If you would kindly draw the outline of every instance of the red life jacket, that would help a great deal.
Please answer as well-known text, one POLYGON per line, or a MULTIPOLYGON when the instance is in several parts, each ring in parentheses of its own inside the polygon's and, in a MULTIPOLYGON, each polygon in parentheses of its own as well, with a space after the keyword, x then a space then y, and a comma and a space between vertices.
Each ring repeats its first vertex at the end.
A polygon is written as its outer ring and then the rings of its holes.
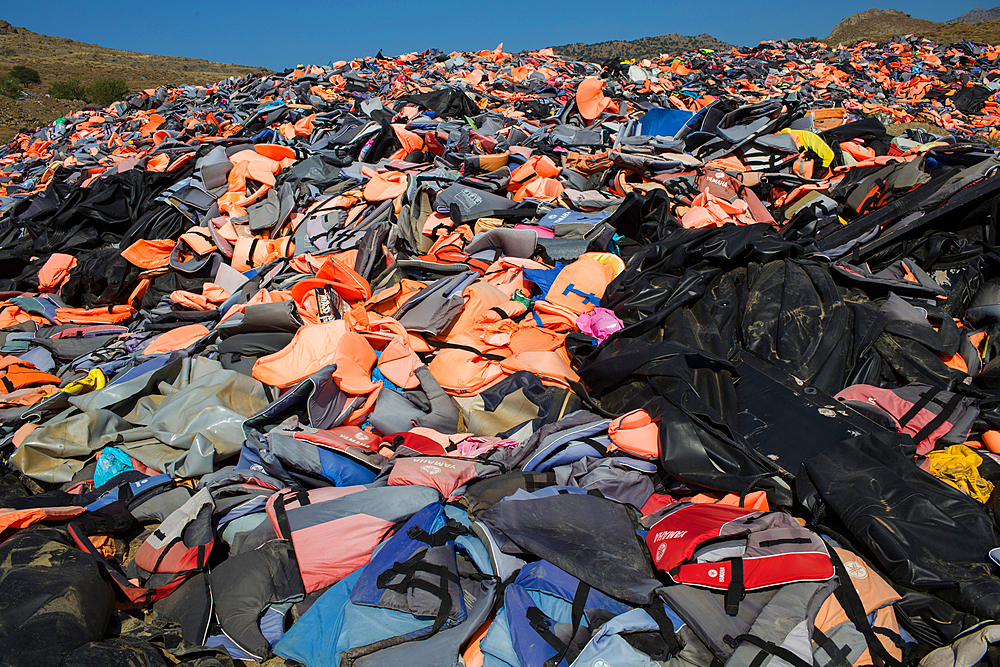
POLYGON ((664 508, 662 517, 651 528, 645 540, 657 568, 667 573, 674 582, 725 591, 727 614, 736 615, 743 592, 798 582, 830 580, 836 573, 824 542, 818 535, 801 526, 789 515, 779 512, 765 512, 714 504, 677 503, 664 508))
POLYGON ((73 521, 68 524, 69 532, 79 548, 91 553, 116 586, 116 597, 119 608, 148 605, 171 594, 189 577, 204 569, 214 544, 214 534, 212 520, 214 501, 208 489, 202 489, 186 503, 168 516, 138 549, 133 559, 123 568, 105 559, 95 548, 88 537, 91 532, 105 532, 83 521, 73 521))

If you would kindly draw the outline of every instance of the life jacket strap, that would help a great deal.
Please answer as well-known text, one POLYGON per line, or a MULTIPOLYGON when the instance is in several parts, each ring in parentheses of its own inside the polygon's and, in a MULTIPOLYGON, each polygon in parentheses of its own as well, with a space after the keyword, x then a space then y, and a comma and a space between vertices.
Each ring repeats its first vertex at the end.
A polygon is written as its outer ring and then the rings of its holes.
POLYGON ((837 646, 836 643, 823 633, 818 627, 814 627, 812 639, 830 658, 832 662, 829 664, 839 667, 852 667, 852 663, 849 661, 850 647, 845 647, 837 646))
POLYGON ((745 597, 746 589, 745 591, 743 560, 742 558, 733 558, 728 560, 731 564, 731 578, 730 583, 726 591, 724 601, 726 613, 730 616, 737 616, 739 613, 739 607, 740 601, 745 597))
POLYGON ((814 667, 814 664, 803 659, 790 650, 751 634, 742 634, 733 639, 727 635, 727 643, 738 645, 740 643, 749 643, 761 649, 750 664, 751 666, 760 667, 769 656, 773 656, 781 659, 796 667, 814 667))
POLYGON ((665 611, 663 602, 658 600, 647 607, 646 611, 657 625, 661 636, 666 646, 670 656, 675 656, 681 651, 681 645, 677 637, 672 624, 665 611))
POLYGON ((841 559, 834 548, 829 548, 829 554, 839 580, 839 584, 834 592, 835 597, 854 626, 865 637, 871 656, 888 667, 902 667, 902 663, 891 655, 875 634, 868 620, 864 606, 841 559))
POLYGON ((600 306, 600 298, 594 294, 577 289, 573 283, 570 283, 564 288, 563 295, 574 294, 583 298, 584 303, 589 303, 595 306, 600 306))
POLYGON ((464 526, 449 519, 448 524, 439 529, 433 533, 429 533, 419 526, 412 526, 406 533, 411 539, 419 541, 434 547, 438 547, 443 546, 457 537, 463 535, 469 534, 469 530, 464 526))

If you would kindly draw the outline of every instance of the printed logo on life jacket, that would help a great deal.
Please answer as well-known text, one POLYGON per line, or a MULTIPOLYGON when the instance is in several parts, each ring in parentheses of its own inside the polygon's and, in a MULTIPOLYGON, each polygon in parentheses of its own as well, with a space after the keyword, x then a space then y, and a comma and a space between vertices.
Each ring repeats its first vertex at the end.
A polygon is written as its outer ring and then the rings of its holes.
POLYGON ((729 183, 722 176, 719 172, 710 172, 705 175, 706 180, 720 187, 729 189, 729 183))
POLYGON ((661 543, 657 548, 655 556, 655 560, 657 561, 661 560, 666 550, 666 543, 661 543))
POLYGON ((369 447, 375 438, 360 430, 357 434, 353 435, 341 432, 336 433, 337 437, 346 442, 361 447, 369 447))
POLYGON ((318 313, 320 322, 328 322, 339 318, 344 310, 344 302, 340 295, 330 286, 329 285, 313 290, 316 296, 318 313))
POLYGON ((592 663, 591 667, 613 667, 613 665, 602 659, 597 659, 592 663))
POLYGON ((707 571, 707 575, 711 578, 717 578, 718 583, 724 583, 726 576, 726 569, 724 565, 720 565, 718 569, 713 568, 707 571))
POLYGON ((456 195, 455 199, 459 200, 465 204, 466 208, 471 208, 483 202, 482 197, 481 197, 470 190, 463 190, 456 195))
POLYGON ((687 534, 688 530, 676 530, 672 531, 664 531, 657 534, 654 538, 654 543, 660 542, 664 540, 673 539, 677 539, 683 537, 687 534))
POLYGON ((549 218, 553 224, 559 224, 565 220, 571 215, 572 211, 567 210, 561 213, 556 216, 549 218))
POLYGON ((428 474, 432 475, 436 475, 442 472, 442 469, 436 466, 432 465, 424 465, 419 468, 428 474))
POLYGON ((844 567, 850 577, 856 579, 864 579, 868 577, 868 571, 860 562, 851 560, 844 563, 844 567))
POLYGON ((457 469, 457 465, 438 459, 418 458, 413 459, 414 463, 420 464, 422 469, 427 466, 438 468, 439 473, 441 468, 457 469))

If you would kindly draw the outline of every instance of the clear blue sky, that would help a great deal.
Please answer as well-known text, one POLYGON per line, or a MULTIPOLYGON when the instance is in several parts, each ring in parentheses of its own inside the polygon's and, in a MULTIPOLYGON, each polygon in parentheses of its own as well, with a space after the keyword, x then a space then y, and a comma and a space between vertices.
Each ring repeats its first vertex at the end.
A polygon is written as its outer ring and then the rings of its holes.
POLYGON ((103 2, 68 2, 64 0, 27 0, 0 5, 0 18, 38 33, 64 37, 112 48, 156 54, 195 57, 280 70, 301 63, 320 63, 374 54, 381 48, 387 56, 435 47, 444 51, 491 49, 502 41, 509 52, 577 42, 589 43, 614 39, 627 40, 673 32, 686 35, 709 34, 730 43, 745 45, 768 39, 827 35, 840 19, 873 6, 898 9, 918 18, 944 22, 980 5, 974 0, 910 0, 876 5, 870 0, 796 2, 771 0, 721 0, 674 2, 667 0, 569 0, 494 2, 479 0, 298 0, 287 2, 169 0, 162 2, 107 0, 103 2))

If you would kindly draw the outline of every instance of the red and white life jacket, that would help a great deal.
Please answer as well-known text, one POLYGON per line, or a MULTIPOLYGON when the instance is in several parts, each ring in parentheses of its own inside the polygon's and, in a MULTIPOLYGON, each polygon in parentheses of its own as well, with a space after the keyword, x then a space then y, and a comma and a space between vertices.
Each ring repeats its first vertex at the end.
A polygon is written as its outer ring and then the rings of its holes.
POLYGON ((836 573, 824 542, 818 535, 800 525, 789 515, 779 512, 765 512, 736 507, 713 504, 678 503, 662 509, 662 517, 650 528, 646 542, 657 568, 667 573, 674 582, 725 591, 727 612, 734 616, 745 591, 773 587, 797 582, 830 580, 836 573))

